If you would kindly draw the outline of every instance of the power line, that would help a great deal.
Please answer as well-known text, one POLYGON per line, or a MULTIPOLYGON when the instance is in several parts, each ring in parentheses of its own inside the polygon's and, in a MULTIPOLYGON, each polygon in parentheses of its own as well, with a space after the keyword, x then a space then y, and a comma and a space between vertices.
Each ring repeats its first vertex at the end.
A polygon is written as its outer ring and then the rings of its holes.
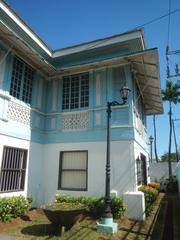
POLYGON ((170 19, 171 15, 170 13, 171 11, 171 0, 169 0, 169 6, 168 19, 168 29, 167 42, 167 47, 169 45, 170 33, 170 21, 171 17, 170 19))
MULTIPOLYGON (((128 30, 128 31, 123 32, 122 34, 125 33, 133 31, 144 27, 148 25, 156 22, 159 21, 164 18, 174 14, 180 11, 180 8, 179 8, 177 9, 176 9, 165 14, 159 17, 153 19, 141 25, 140 25, 128 30)), ((92 48, 108 41, 108 40, 110 40, 105 38, 104 40, 89 47, 88 47, 85 49, 83 50, 88 50, 92 48)))
POLYGON ((152 20, 147 22, 132 29, 130 30, 134 30, 140 28, 141 28, 148 25, 158 21, 166 17, 176 13, 180 11, 180 8, 179 8, 177 9, 176 9, 161 16, 153 19, 152 20))
POLYGON ((166 65, 167 71, 166 69, 167 77, 168 79, 170 76, 169 60, 169 55, 168 57, 169 50, 169 46, 170 32, 170 19, 171 13, 170 15, 171 9, 171 0, 169 0, 169 6, 168 19, 167 34, 167 40, 166 55, 166 65))

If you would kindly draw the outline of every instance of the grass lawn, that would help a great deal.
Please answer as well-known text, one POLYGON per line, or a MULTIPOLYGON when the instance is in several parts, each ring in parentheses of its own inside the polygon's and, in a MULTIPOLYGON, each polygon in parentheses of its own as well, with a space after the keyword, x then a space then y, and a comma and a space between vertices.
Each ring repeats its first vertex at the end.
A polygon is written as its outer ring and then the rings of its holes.
MULTIPOLYGON (((164 201, 163 202, 164 194, 160 193, 158 198, 154 205, 154 209, 148 218, 143 222, 139 222, 131 220, 125 218, 118 220, 118 224, 119 228, 118 233, 114 234, 114 235, 97 232, 96 227, 96 220, 92 219, 89 217, 85 217, 82 221, 75 224, 72 229, 64 233, 61 237, 54 233, 55 230, 51 224, 50 224, 41 210, 33 210, 28 213, 28 215, 32 220, 18 218, 9 223, 0 223, 0 240, 2 235, 7 235, 16 237, 20 239, 37 239, 41 240, 50 239, 54 240, 58 239, 65 240, 112 240, 126 239, 131 240, 147 240, 149 239, 154 240, 161 239, 160 236, 162 236, 163 229, 163 225, 162 218, 165 214, 166 205, 164 201)), ((177 221, 177 226, 179 223, 177 219, 177 221)))

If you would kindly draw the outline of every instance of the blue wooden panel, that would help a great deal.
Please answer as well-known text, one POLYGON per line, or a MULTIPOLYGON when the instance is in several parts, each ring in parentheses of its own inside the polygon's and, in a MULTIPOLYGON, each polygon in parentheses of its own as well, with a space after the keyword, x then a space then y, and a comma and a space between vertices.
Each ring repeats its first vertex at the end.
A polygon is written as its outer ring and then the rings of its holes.
POLYGON ((84 64, 91 63, 95 62, 109 59, 125 55, 131 52, 127 47, 121 48, 118 46, 112 46, 114 47, 109 48, 111 47, 106 48, 91 50, 92 51, 81 52, 77 54, 72 54, 64 57, 53 59, 53 65, 58 68, 61 68, 74 66, 84 64))
POLYGON ((12 74, 13 60, 13 56, 12 54, 8 54, 6 58, 5 74, 4 75, 3 88, 5 91, 9 91, 10 90, 11 78, 12 74))
POLYGON ((127 108, 115 108, 114 110, 113 108, 112 115, 112 125, 129 125, 129 109, 127 108))
MULTIPOLYGON (((2 127, 0 130, 2 133, 13 136, 24 138, 43 143, 53 143, 93 141, 106 141, 106 130, 107 118, 106 107, 107 101, 115 100, 121 102, 119 94, 119 90, 122 86, 126 85, 131 88, 132 86, 132 78, 129 65, 123 68, 122 67, 110 69, 111 68, 90 72, 90 91, 89 98, 90 96, 89 107, 90 108, 89 115, 89 129, 81 131, 62 131, 61 126, 61 117, 62 95, 62 77, 53 80, 57 82, 58 93, 57 98, 57 112, 52 112, 52 80, 47 81, 43 78, 42 93, 43 93, 42 100, 42 104, 41 108, 38 108, 39 113, 32 111, 31 118, 32 123, 31 128, 14 129, 9 123, 3 123, 4 129, 2 127), (100 74, 100 100, 101 104, 97 106, 96 103, 96 96, 97 92, 96 85, 96 78, 97 74, 100 74), (39 126, 37 126, 37 122, 39 122, 39 126)), ((135 136, 135 129, 133 129, 133 94, 130 95, 128 103, 128 107, 117 108, 113 108, 111 122, 112 129, 111 130, 111 136, 112 140, 132 140, 135 136), (129 124, 129 127, 125 126, 129 124)), ((32 104, 33 108, 37 108, 37 102, 39 89, 39 81, 41 76, 36 75, 35 82, 33 88, 33 95, 32 104)), ((12 57, 9 57, 6 78, 9 85, 10 83, 10 75, 9 75, 12 57)), ((137 136, 136 136, 137 141, 144 141, 137 136)))

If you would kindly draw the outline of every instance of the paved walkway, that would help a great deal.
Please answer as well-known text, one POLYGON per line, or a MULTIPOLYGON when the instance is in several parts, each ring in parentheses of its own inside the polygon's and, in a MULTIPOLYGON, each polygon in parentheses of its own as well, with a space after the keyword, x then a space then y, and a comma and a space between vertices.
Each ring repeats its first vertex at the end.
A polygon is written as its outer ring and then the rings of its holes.
POLYGON ((179 197, 176 195, 171 194, 167 194, 164 200, 167 201, 167 206, 164 223, 164 227, 162 240, 180 240, 180 197, 179 197))
POLYGON ((0 240, 19 240, 19 238, 11 236, 4 235, 0 235, 0 240))

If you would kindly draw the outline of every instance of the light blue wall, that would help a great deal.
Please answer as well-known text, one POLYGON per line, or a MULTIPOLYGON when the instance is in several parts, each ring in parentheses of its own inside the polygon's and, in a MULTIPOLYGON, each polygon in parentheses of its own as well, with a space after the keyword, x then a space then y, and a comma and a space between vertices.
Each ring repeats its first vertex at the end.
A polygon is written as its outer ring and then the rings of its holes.
MULTIPOLYGON (((111 124, 112 128, 111 135, 112 140, 122 140, 141 139, 135 132, 134 127, 134 118, 133 105, 136 99, 136 95, 131 72, 130 65, 113 67, 104 68, 89 72, 89 125, 87 130, 65 131, 62 130, 62 120, 61 116, 62 110, 62 85, 63 79, 61 76, 47 80, 36 71, 33 84, 31 111, 31 129, 25 126, 13 128, 11 121, 7 122, 1 121, 0 128, 0 133, 31 140, 42 143, 72 142, 95 141, 101 141, 106 140, 106 124, 107 120, 106 107, 107 101, 121 101, 119 93, 120 88, 125 85, 129 87, 132 91, 129 96, 128 105, 118 108, 114 108, 112 112, 111 124), (100 102, 97 104, 96 100, 98 92, 96 85, 97 74, 99 76, 100 92, 100 102), (96 115, 99 114, 99 122, 96 121, 96 115)), ((12 71, 13 56, 9 54, 6 59, 6 63, 5 74, 3 84, 3 91, 9 91, 12 71)), ((0 96, 0 116, 2 116, 4 110, 8 103, 8 99, 4 99, 0 96)))

